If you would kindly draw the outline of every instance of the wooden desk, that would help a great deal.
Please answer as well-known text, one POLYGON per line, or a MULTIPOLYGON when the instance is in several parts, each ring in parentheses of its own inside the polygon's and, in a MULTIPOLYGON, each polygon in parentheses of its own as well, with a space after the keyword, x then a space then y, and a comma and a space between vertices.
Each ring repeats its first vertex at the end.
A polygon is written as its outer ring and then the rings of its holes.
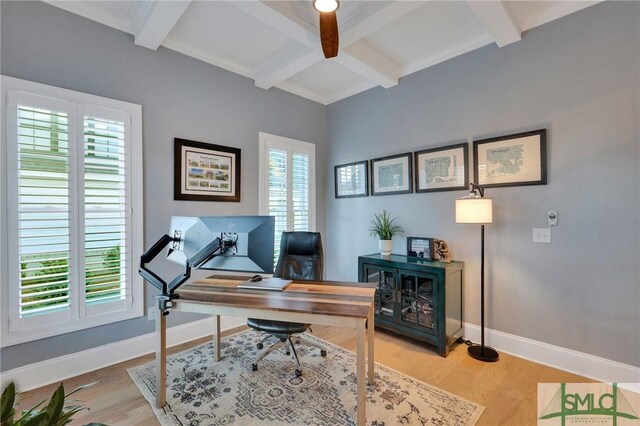
MULTIPOLYGON (((365 370, 369 384, 374 384, 374 299, 375 289, 370 283, 318 282, 294 282, 283 291, 252 290, 238 289, 237 285, 241 283, 242 279, 235 277, 214 276, 180 287, 177 293, 180 298, 173 300, 173 310, 213 315, 213 338, 215 361, 220 360, 220 315, 276 320, 343 327, 356 328, 357 346, 356 350, 357 400, 357 425, 366 425, 365 400, 366 391, 365 370), (366 370, 365 356, 369 362, 366 370), (365 347, 365 334, 368 343, 365 347)), ((156 407, 163 407, 166 402, 166 317, 159 314, 156 323, 156 337, 157 341, 156 356, 156 407)))

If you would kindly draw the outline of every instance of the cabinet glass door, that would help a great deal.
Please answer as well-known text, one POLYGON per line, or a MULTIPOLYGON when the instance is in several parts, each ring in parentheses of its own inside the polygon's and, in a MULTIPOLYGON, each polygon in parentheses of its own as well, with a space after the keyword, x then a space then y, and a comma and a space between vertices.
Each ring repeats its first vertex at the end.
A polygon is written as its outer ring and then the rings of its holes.
POLYGON ((400 273, 400 282, 401 286, 400 291, 401 307, 400 320, 402 324, 410 325, 424 329, 429 332, 434 333, 434 301, 435 277, 424 275, 400 273))
POLYGON ((393 320, 394 316, 394 306, 395 302, 394 289, 394 284, 395 274, 393 270, 385 270, 387 269, 367 265, 364 272, 366 282, 375 283, 376 287, 375 304, 375 314, 385 317, 389 317, 389 320, 393 320))

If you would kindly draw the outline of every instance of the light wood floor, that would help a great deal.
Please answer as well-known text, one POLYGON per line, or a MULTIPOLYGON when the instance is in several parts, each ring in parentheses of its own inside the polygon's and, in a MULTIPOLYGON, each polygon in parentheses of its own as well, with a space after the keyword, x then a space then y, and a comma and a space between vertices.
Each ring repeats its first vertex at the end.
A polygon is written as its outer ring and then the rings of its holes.
MULTIPOLYGON (((502 353, 497 363, 482 363, 467 356, 465 344, 455 346, 447 358, 440 357, 433 347, 388 332, 375 330, 375 361, 485 406, 485 410, 477 425, 506 425, 515 426, 536 424, 536 402, 537 382, 590 382, 588 379, 502 353)), ((91 411, 84 411, 76 415, 72 424, 83 424, 90 421, 116 425, 158 425, 151 408, 127 374, 126 369, 152 360, 154 355, 148 355, 73 378, 65 381, 65 390, 69 391, 79 385, 97 381, 101 383, 75 394, 72 398, 83 402, 91 411)), ((313 334, 352 351, 355 349, 355 332, 335 327, 314 327, 313 334)), ((50 396, 57 385, 50 385, 20 395, 21 406, 25 409, 50 396)), ((206 341, 202 339, 191 343, 172 348, 169 353, 177 352, 206 341)))

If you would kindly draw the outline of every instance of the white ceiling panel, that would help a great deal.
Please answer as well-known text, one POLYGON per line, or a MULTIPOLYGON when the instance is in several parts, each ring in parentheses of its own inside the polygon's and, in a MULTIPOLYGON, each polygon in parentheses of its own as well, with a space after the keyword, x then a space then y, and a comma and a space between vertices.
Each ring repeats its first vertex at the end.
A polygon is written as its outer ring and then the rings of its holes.
POLYGON ((419 8, 395 21, 365 38, 367 42, 394 60, 404 68, 410 67, 415 61, 437 56, 473 40, 482 39, 488 41, 487 34, 465 2, 428 2, 419 8))
POLYGON ((346 90, 350 87, 362 84, 365 80, 359 75, 332 60, 323 60, 315 64, 287 80, 287 84, 306 88, 308 90, 330 96, 336 93, 340 93, 346 90))
POLYGON ((536 0, 516 1, 476 0, 426 1, 390 0, 378 1, 342 0, 337 13, 340 35, 340 51, 336 59, 324 60, 318 34, 318 16, 310 0, 283 1, 235 0, 220 1, 162 0, 111 1, 79 0, 44 0, 49 4, 133 35, 135 43, 154 50, 160 45, 253 79, 256 85, 266 90, 274 86, 322 103, 327 104, 377 86, 388 88, 398 84, 400 77, 418 71, 492 43, 502 46, 518 43, 526 35, 525 31, 599 3, 601 0, 536 0))
POLYGON ((178 51, 182 46, 202 54, 201 59, 214 63, 218 60, 223 63, 235 64, 240 68, 249 70, 248 74, 252 75, 251 71, 272 54, 282 48, 290 42, 289 38, 267 25, 256 20, 225 2, 219 1, 194 1, 189 7, 166 39, 163 45, 170 48, 178 47, 178 51))
POLYGON ((545 1, 525 0, 523 1, 514 1, 506 2, 507 7, 512 15, 518 22, 523 30, 527 30, 541 25, 598 3, 601 1, 563 1, 561 0, 545 1))

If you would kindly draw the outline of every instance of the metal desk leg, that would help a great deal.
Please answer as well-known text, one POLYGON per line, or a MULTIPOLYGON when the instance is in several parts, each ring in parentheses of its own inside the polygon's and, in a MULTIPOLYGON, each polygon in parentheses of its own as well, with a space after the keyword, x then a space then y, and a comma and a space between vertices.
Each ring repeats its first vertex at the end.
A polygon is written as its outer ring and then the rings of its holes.
POLYGON ((214 359, 217 363, 221 358, 220 339, 220 315, 213 315, 213 339, 214 359))
POLYGON ((164 406, 166 402, 166 316, 162 315, 162 311, 159 309, 156 321, 156 350, 155 359, 156 381, 156 387, 155 404, 158 409, 164 406))
POLYGON ((371 386, 375 383, 374 364, 374 332, 375 328, 374 319, 374 308, 373 303, 370 309, 367 322, 367 326, 368 362, 368 382, 371 386))
POLYGON ((365 350, 365 320, 363 319, 357 322, 357 347, 356 351, 357 361, 357 367, 356 371, 357 381, 357 426, 366 426, 366 373, 365 350))

